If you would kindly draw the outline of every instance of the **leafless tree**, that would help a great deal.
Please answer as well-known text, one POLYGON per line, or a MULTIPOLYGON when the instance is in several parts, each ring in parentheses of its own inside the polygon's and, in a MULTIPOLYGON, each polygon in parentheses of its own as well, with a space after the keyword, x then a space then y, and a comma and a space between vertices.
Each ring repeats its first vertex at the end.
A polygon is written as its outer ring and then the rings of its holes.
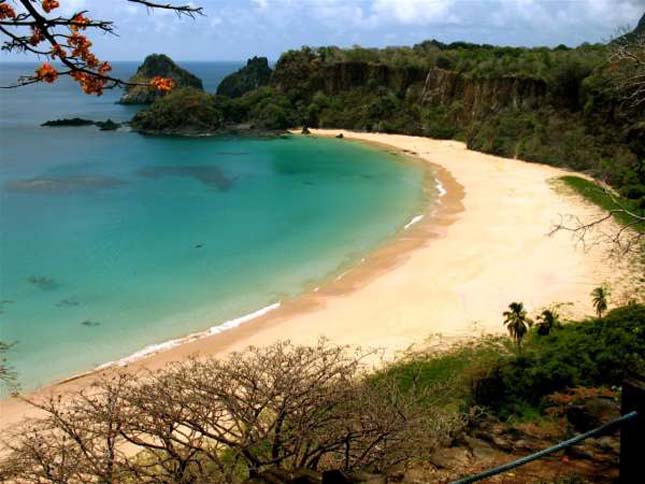
MULTIPOLYGON (((91 49, 92 43, 85 33, 93 31, 115 35, 115 25, 111 20, 91 19, 88 11, 80 11, 70 15, 57 15, 57 10, 65 0, 0 0, 0 33, 2 40, 2 50, 10 52, 21 52, 56 61, 63 66, 63 70, 59 70, 48 62, 43 63, 32 75, 22 77, 14 84, 2 87, 9 88, 40 82, 54 82, 60 76, 69 76, 76 80, 85 93, 100 95, 104 89, 130 83, 110 75, 111 67, 109 63, 98 59, 91 49)), ((145 6, 149 10, 169 10, 181 15, 192 17, 202 14, 202 8, 192 6, 141 0, 121 0, 145 6)), ((174 85, 167 79, 159 78, 150 83, 152 87, 162 90, 170 90, 174 85)))
POLYGON ((593 243, 609 243, 615 253, 619 255, 643 255, 645 247, 645 215, 635 209, 629 208, 619 196, 609 187, 597 182, 595 187, 610 200, 615 208, 610 209, 600 216, 588 219, 583 219, 576 215, 561 215, 560 220, 551 230, 550 235, 560 231, 564 231, 572 233, 576 240, 584 246, 593 243))
POLYGON ((624 35, 614 40, 611 44, 611 52, 609 61, 614 85, 622 96, 628 107, 638 109, 645 106, 645 33, 641 32, 624 35))
POLYGON ((446 394, 438 389, 431 393, 402 391, 397 381, 386 374, 376 376, 367 371, 363 363, 370 352, 354 351, 322 341, 314 346, 296 346, 284 341, 262 349, 252 348, 224 359, 195 359, 173 365, 159 372, 135 376, 128 374, 119 375, 70 400, 50 399, 43 403, 31 402, 47 414, 44 418, 22 424, 7 440, 8 454, 0 464, 0 479, 21 484, 53 482, 61 484, 134 482, 195 484, 209 482, 233 483, 274 470, 293 472, 304 469, 316 471, 330 469, 384 471, 430 453, 436 445, 463 425, 460 415, 441 412, 437 404, 446 394))

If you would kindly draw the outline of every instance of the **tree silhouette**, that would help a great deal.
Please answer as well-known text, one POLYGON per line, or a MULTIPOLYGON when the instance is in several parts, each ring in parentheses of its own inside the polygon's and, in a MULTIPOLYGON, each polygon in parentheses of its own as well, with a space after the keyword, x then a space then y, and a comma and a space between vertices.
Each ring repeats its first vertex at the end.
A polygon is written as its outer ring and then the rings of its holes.
MULTIPOLYGON (((1 87, 10 88, 41 82, 53 83, 61 76, 69 76, 79 83, 83 92, 88 94, 101 95, 105 89, 132 84, 110 75, 111 66, 108 62, 99 60, 91 49, 92 43, 84 33, 92 30, 114 34, 114 22, 89 18, 87 10, 79 11, 71 15, 58 15, 56 12, 64 0, 16 0, 11 4, 6 0, 0 0, 0 33, 2 37, 2 50, 10 52, 23 52, 48 59, 36 69, 33 75, 20 77, 15 84, 1 87), (55 61, 62 66, 62 70, 51 64, 55 61)), ((202 13, 201 7, 142 0, 122 0, 128 2, 142 5, 151 10, 159 9, 173 11, 180 15, 192 17, 202 13)), ((142 84, 161 91, 171 90, 175 83, 170 79, 158 77, 152 79, 149 84, 142 84)))
POLYGON ((504 323, 511 337, 515 342, 518 349, 518 353, 521 353, 521 345, 523 339, 527 333, 529 328, 532 324, 532 321, 527 317, 527 313, 522 302, 512 302, 509 306, 509 310, 504 312, 503 315, 505 319, 504 323))
POLYGON ((602 318, 602 314, 607 310, 608 306, 608 300, 609 292, 607 288, 603 286, 596 287, 591 293, 592 302, 597 314, 598 318, 602 318))
POLYGON ((555 310, 548 309, 544 309, 540 314, 537 319, 537 333, 541 336, 545 336, 549 334, 553 328, 560 326, 559 315, 555 310))

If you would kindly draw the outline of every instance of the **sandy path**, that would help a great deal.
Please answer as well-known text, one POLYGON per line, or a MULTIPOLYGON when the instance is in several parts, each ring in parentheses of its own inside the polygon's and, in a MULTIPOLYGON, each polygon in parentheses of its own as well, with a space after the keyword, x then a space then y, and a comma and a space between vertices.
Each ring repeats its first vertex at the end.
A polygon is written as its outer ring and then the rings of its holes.
MULTIPOLYGON (((551 237, 546 235, 562 213, 590 216, 598 210, 578 198, 553 188, 551 179, 568 173, 557 168, 487 155, 467 150, 462 143, 406 136, 343 132, 346 138, 380 143, 411 152, 439 167, 440 179, 448 191, 434 217, 427 213, 424 220, 403 233, 400 239, 372 255, 341 279, 285 304, 277 311, 232 330, 153 355, 129 366, 154 368, 191 354, 219 354, 251 345, 265 345, 282 338, 309 344, 323 335, 335 342, 387 348, 391 354, 440 332, 445 342, 483 332, 502 332, 501 313, 511 301, 523 301, 531 312, 553 303, 573 303, 561 311, 576 316, 591 313, 589 293, 598 284, 608 282, 615 286, 621 273, 608 264, 600 247, 585 252, 564 232, 551 237)), ((5 428, 33 411, 20 401, 0 401, 0 427, 5 428)), ((88 385, 95 374, 39 390, 37 394, 75 390, 88 385)), ((318 136, 333 136, 341 131, 314 131, 318 136)))

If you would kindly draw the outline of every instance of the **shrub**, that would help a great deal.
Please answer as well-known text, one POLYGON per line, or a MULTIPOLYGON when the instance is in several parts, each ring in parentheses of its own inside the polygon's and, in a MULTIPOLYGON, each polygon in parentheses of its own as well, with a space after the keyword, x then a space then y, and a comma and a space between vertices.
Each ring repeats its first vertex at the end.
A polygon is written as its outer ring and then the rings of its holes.
POLYGON ((474 402, 490 408, 502 416, 507 418, 525 405, 541 405, 545 396, 574 386, 606 386, 619 385, 629 372, 645 371, 645 305, 633 304, 609 311, 602 319, 593 319, 577 324, 569 324, 553 331, 549 335, 530 339, 522 356, 503 360, 493 366, 489 373, 474 383, 474 402))

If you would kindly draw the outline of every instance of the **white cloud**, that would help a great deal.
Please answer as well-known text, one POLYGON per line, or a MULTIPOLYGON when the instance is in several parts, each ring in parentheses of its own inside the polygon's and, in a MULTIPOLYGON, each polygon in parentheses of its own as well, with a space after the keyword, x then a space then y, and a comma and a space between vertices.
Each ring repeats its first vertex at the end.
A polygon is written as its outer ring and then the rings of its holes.
POLYGON ((457 1, 454 0, 374 0, 372 7, 372 18, 379 23, 388 23, 394 21, 404 25, 413 24, 426 24, 438 22, 454 22, 458 18, 450 11, 457 1))

